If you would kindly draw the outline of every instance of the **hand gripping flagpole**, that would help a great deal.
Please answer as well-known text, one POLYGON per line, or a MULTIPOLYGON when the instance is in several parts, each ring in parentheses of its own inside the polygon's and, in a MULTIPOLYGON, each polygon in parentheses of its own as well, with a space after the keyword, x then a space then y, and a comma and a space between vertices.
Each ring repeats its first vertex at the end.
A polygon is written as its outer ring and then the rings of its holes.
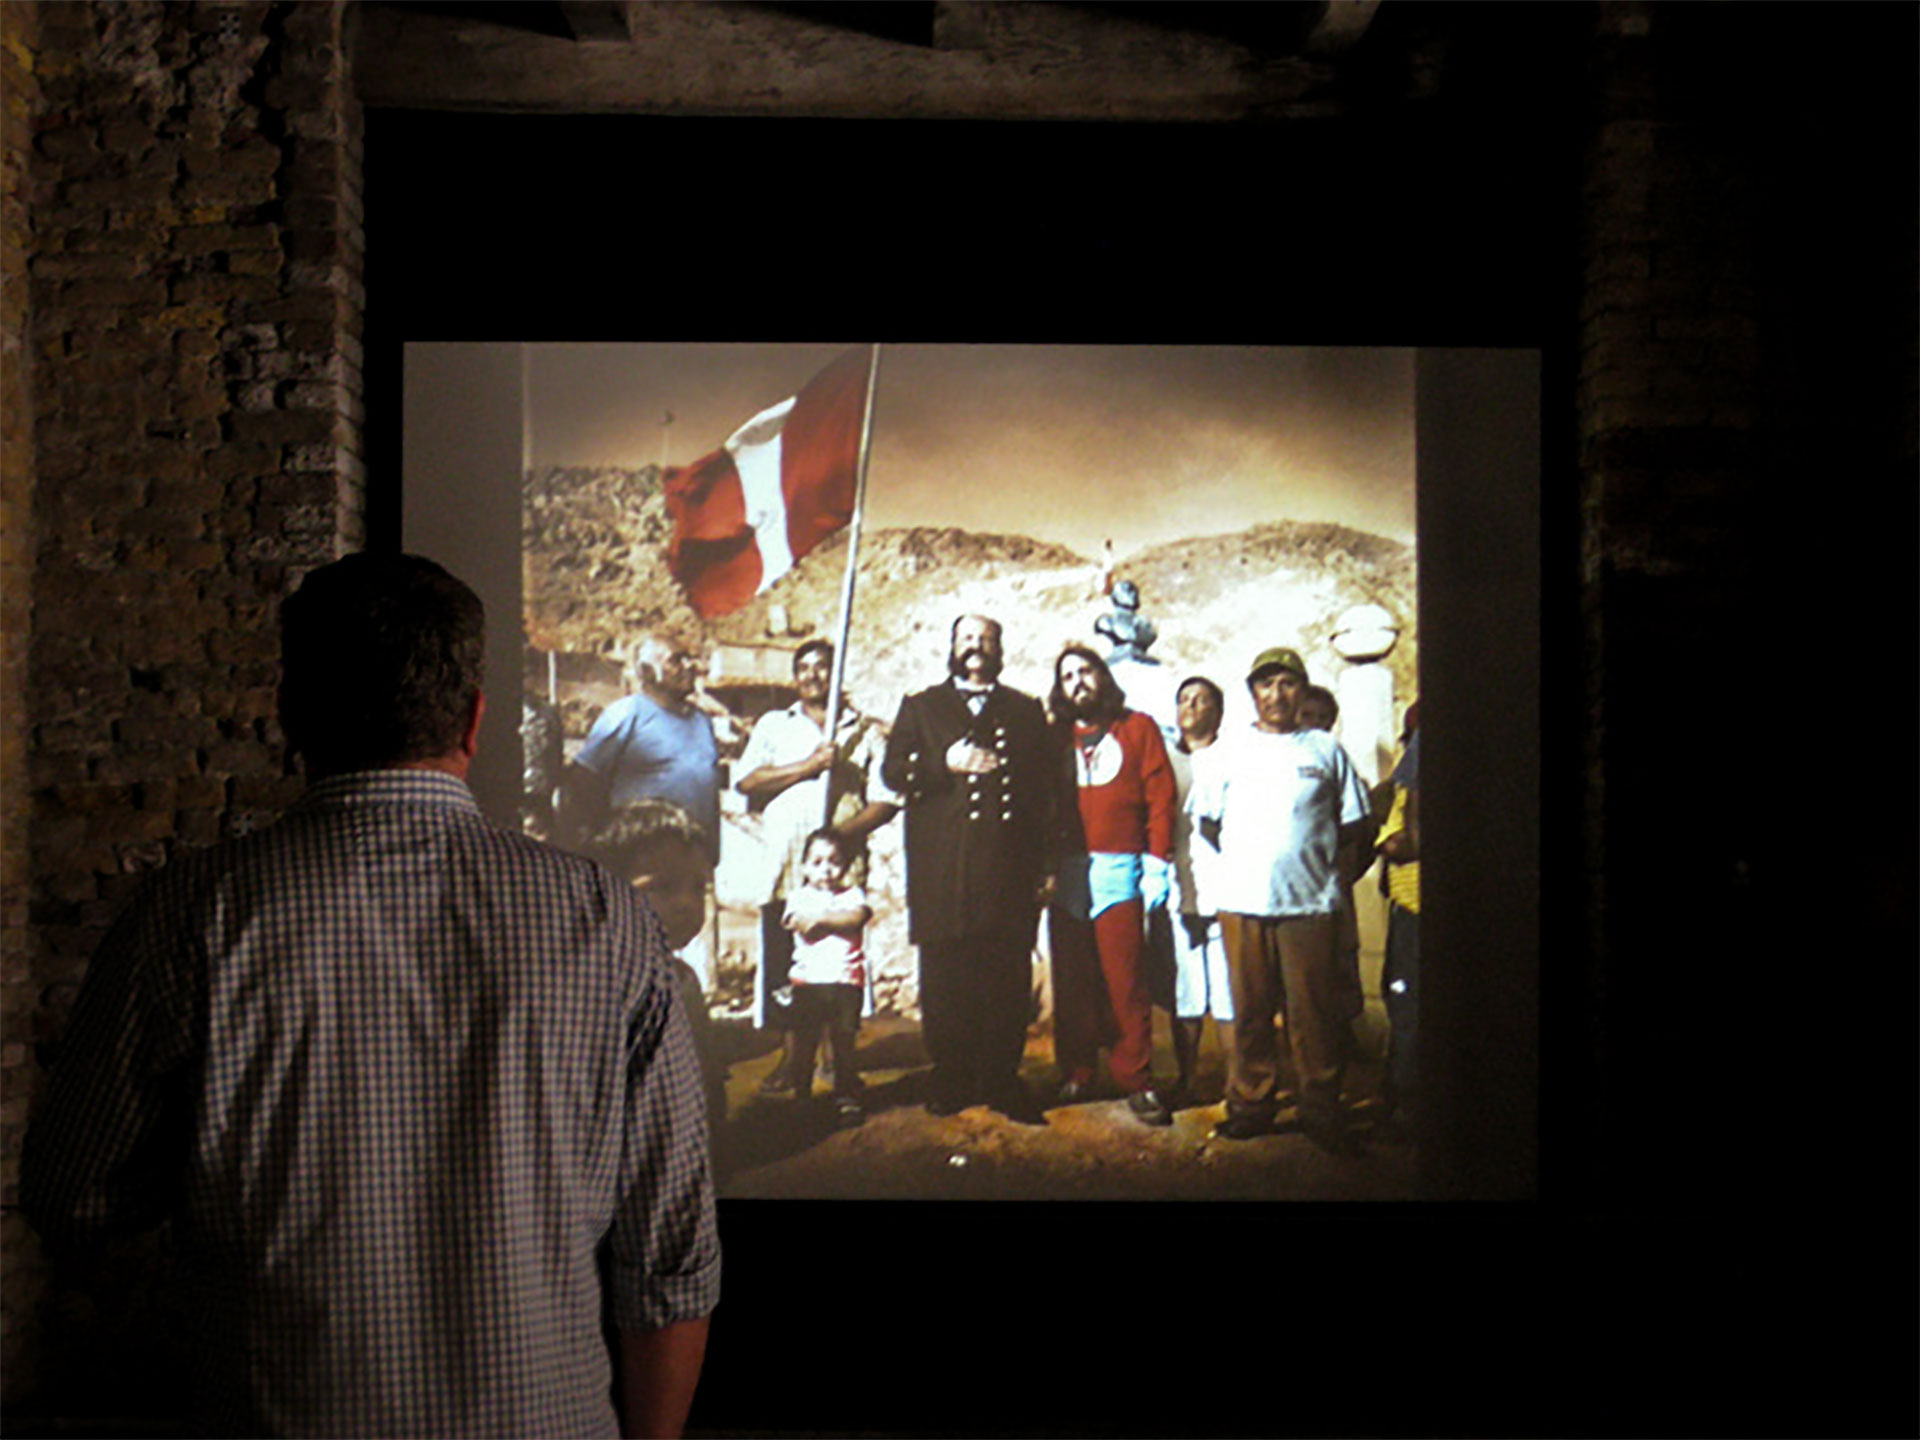
MULTIPOLYGON (((871 352, 863 410, 854 507, 849 527, 848 554, 842 583, 838 632, 831 675, 827 714, 827 742, 837 745, 840 710, 865 499, 872 423, 881 345, 875 341, 871 352)), ((836 799, 833 782, 836 766, 829 766, 824 793, 823 827, 832 825, 836 799)))

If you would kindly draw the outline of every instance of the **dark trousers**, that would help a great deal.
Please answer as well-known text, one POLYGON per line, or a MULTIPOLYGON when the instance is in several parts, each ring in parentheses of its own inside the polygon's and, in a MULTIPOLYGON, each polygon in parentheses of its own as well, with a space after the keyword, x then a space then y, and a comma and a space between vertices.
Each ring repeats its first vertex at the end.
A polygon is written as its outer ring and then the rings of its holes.
POLYGON ((1387 1074, 1387 1097, 1391 1105, 1411 1110, 1418 1090, 1419 913, 1390 902, 1382 984, 1383 996, 1389 1023, 1387 1074))
POLYGON ((1278 1044, 1273 1021, 1283 1015, 1302 1111, 1332 1116, 1337 1110, 1345 1063, 1348 1020, 1341 959, 1336 952, 1336 918, 1332 915, 1280 918, 1221 913, 1219 919, 1227 954, 1235 1020, 1229 1060, 1227 1110, 1270 1119, 1276 1107, 1278 1044))
POLYGON ((824 1036, 833 1072, 833 1095, 856 1096, 862 1088, 854 1057, 863 998, 862 988, 853 984, 795 984, 790 1014, 792 1051, 790 1076, 797 1096, 804 1099, 811 1094, 816 1050, 824 1036))
POLYGON ((932 1064, 931 1098, 962 1106, 1006 1095, 1017 1087, 1031 997, 1031 958, 1035 923, 1030 916, 1023 925, 977 932, 951 940, 920 945, 920 999, 923 1039, 932 1064))
POLYGON ((1151 1007, 1143 954, 1143 903, 1136 899, 1113 905, 1091 920, 1077 919, 1055 910, 1048 917, 1054 990, 1055 1055, 1065 1078, 1084 1082, 1092 1079, 1098 1048, 1109 1046, 1109 1068, 1115 1085, 1127 1094, 1149 1088, 1152 1052, 1151 1007))

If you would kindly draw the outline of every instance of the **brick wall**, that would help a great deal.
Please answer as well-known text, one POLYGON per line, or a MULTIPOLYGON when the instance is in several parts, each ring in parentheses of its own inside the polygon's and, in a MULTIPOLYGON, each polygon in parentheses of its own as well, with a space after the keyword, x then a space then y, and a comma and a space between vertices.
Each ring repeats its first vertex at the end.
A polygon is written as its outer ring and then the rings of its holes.
POLYGON ((1586 703, 1587 1026, 1593 1054, 1586 1163, 1602 1196, 1641 1184, 1649 1165, 1683 1164, 1691 1184, 1699 1157, 1685 1155, 1686 1112, 1662 1091, 1688 1072, 1686 1030, 1713 1020, 1716 998, 1692 977, 1729 936, 1746 883, 1739 823, 1726 796, 1698 829, 1676 822, 1676 808, 1739 742, 1727 704, 1749 647, 1754 539, 1763 489, 1757 467, 1768 440, 1759 298, 1765 159, 1749 95, 1726 83, 1723 69, 1740 65, 1739 28, 1653 3, 1596 6, 1583 175, 1578 417, 1586 703), (1647 1063, 1664 1050, 1675 1054, 1671 1066, 1647 1063))
MULTIPOLYGON (((32 405, 31 463, 7 492, 8 706, 17 705, 14 664, 31 565, 30 728, 11 723, 8 817, 28 814, 25 931, 8 859, 4 1173, 8 1246, 7 1335, 42 1334, 52 1359, 125 1329, 133 1356, 146 1313, 137 1257, 118 1257, 115 1270, 22 1284, 32 1265, 12 1206, 19 1137, 38 1064, 52 1047, 89 954, 140 877, 178 846, 203 844, 267 820, 297 791, 274 722, 274 606, 302 570, 360 543, 365 504, 361 458, 359 116, 348 82, 342 4, 136 4, 52 4, 8 19, 6 62, 38 82, 8 89, 8 182, 24 161, 31 202, 29 285, 9 287, 8 339, 27 364, 9 369, 9 445, 18 444, 14 407, 32 405), (21 805, 17 759, 25 758, 28 806, 21 805), (32 108, 30 151, 21 145, 25 108, 32 108), (15 502, 31 502, 31 533, 15 502)), ((122 1395, 88 1393, 89 1413, 127 1413, 151 1367, 136 1365, 122 1395)), ((54 1407, 66 1403, 59 1366, 43 1367, 54 1407)), ((22 1403, 11 1352, 9 1404, 22 1403)))
POLYGON ((1891 850, 1863 839, 1884 829, 1872 793, 1840 778, 1858 766, 1885 781, 1911 762, 1850 743, 1889 704, 1891 636, 1910 634, 1911 594, 1885 599, 1912 567, 1914 256, 1911 12, 1849 10, 1866 28, 1834 31, 1816 6, 1726 7, 1614 2, 1594 8, 1585 133, 1577 412, 1585 632, 1587 963, 1582 1011, 1593 1051, 1586 1163, 1609 1196, 1657 1181, 1669 1193, 1734 1193, 1776 1135, 1837 1119, 1836 1089, 1802 1073, 1752 1097, 1740 1067, 1766 1065, 1773 1039, 1813 1020, 1787 969, 1797 949, 1845 965, 1837 927, 1862 907, 1849 881, 1874 871, 1907 890, 1911 841, 1891 850), (1860 837, 1830 900, 1807 893, 1807 865, 1843 853, 1842 836, 1860 837), (1831 788, 1803 788, 1823 770, 1831 788))
MULTIPOLYGON (((27 268, 32 239, 28 170, 37 100, 38 5, 28 3, 0 6, 0 1193, 0 1200, 11 1202, 16 1148, 37 1073, 28 1044, 33 988, 28 967, 28 823, 25 803, 29 719, 27 687, 33 553, 32 386, 24 349, 30 321, 27 268)), ((0 1215, 0 1272, 6 1276, 6 1301, 0 1311, 0 1374, 30 1374, 37 1364, 36 1333, 11 1297, 38 1293, 41 1279, 37 1246, 11 1204, 0 1215)))

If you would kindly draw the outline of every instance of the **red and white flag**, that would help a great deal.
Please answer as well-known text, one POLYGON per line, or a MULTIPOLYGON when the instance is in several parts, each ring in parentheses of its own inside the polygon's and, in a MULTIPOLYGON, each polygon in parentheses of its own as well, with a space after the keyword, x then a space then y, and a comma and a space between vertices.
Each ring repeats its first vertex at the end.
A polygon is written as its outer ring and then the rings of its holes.
POLYGON ((665 500, 674 529, 668 552, 668 567, 699 615, 709 618, 735 611, 776 582, 798 560, 851 520, 856 502, 870 353, 864 346, 837 358, 797 393, 750 418, 719 449, 683 467, 668 468, 664 480, 665 500))

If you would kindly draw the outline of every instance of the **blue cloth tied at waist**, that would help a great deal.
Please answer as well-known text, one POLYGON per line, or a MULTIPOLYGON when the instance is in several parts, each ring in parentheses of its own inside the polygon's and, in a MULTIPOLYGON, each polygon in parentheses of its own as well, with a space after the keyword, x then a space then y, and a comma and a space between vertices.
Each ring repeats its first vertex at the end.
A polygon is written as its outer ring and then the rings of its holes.
POLYGON ((1143 855, 1136 853, 1096 853, 1067 856, 1061 864, 1056 883, 1056 903, 1070 919, 1091 920, 1115 905, 1142 898, 1143 855))

